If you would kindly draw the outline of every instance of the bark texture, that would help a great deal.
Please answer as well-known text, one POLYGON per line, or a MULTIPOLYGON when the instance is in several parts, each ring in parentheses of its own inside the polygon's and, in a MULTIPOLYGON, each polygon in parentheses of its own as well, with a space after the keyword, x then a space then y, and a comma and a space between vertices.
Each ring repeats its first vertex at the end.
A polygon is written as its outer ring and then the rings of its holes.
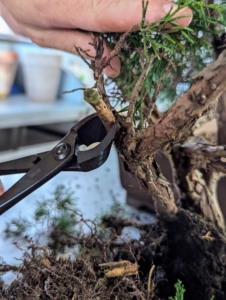
POLYGON ((226 92, 224 92, 219 99, 219 102, 217 107, 217 111, 218 129, 218 144, 221 145, 226 145, 226 92))

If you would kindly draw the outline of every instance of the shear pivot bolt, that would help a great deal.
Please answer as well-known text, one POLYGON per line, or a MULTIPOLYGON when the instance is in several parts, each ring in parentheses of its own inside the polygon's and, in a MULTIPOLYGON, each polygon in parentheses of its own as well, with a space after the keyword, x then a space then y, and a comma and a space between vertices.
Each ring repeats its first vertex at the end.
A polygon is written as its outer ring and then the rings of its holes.
POLYGON ((71 148, 69 144, 65 143, 62 143, 58 144, 55 148, 53 152, 53 155, 56 160, 62 160, 68 156, 71 150, 71 148))

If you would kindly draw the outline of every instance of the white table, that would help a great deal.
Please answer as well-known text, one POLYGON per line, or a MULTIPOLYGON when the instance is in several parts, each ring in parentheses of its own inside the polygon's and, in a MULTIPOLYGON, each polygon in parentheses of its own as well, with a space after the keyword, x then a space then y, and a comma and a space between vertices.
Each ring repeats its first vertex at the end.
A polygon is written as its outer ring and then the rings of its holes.
POLYGON ((74 101, 70 101, 66 99, 58 99, 53 103, 37 103, 29 101, 26 95, 18 95, 14 96, 10 96, 8 99, 0 100, 0 129, 11 129, 9 147, 12 150, 1 151, 0 162, 25 156, 38 151, 41 152, 52 148, 55 142, 44 144, 40 144, 20 147, 20 140, 24 129, 29 126, 34 126, 47 125, 50 127, 55 124, 65 124, 66 128, 70 122, 74 123, 81 120, 88 115, 94 112, 93 108, 86 103, 82 104, 76 104, 76 97, 74 101))
POLYGON ((69 122, 74 121, 78 121, 85 117, 93 112, 92 107, 87 105, 84 101, 84 105, 76 105, 76 101, 69 101, 65 99, 58 99, 53 103, 36 103, 29 101, 25 95, 18 95, 14 96, 10 96, 8 99, 0 100, 0 129, 11 128, 40 125, 69 122))

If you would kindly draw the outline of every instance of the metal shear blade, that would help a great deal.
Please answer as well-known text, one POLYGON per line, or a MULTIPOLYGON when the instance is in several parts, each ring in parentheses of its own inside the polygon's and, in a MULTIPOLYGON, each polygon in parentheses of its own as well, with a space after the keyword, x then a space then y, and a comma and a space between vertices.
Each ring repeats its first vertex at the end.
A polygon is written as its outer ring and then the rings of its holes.
POLYGON ((0 197, 0 214, 2 214, 21 200, 26 196, 49 180, 61 171, 83 171, 85 172, 93 170, 101 166, 105 162, 108 157, 115 134, 117 126, 115 123, 108 134, 102 123, 96 114, 94 114, 84 119, 71 128, 70 132, 50 151, 7 162, 0 163, 0 175, 28 172, 25 175, 0 197), (95 148, 85 151, 80 151, 79 147, 83 144, 87 146, 96 142, 100 142, 95 148))

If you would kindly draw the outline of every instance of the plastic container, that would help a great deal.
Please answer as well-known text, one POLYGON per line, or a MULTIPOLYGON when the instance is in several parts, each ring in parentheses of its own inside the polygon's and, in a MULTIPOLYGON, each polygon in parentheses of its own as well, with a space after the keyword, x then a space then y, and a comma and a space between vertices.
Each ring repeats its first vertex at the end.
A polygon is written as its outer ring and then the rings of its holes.
POLYGON ((32 101, 44 103, 50 103, 55 101, 57 96, 60 81, 61 69, 61 63, 62 59, 61 55, 56 54, 34 53, 30 52, 25 54, 22 61, 22 65, 24 78, 25 89, 29 99, 32 101))
POLYGON ((18 64, 18 54, 12 51, 0 51, 0 100, 6 98, 9 94, 14 81, 18 64))
POLYGON ((1 181, 1 178, 0 181, 0 197, 5 191, 5 190, 3 185, 1 181))

